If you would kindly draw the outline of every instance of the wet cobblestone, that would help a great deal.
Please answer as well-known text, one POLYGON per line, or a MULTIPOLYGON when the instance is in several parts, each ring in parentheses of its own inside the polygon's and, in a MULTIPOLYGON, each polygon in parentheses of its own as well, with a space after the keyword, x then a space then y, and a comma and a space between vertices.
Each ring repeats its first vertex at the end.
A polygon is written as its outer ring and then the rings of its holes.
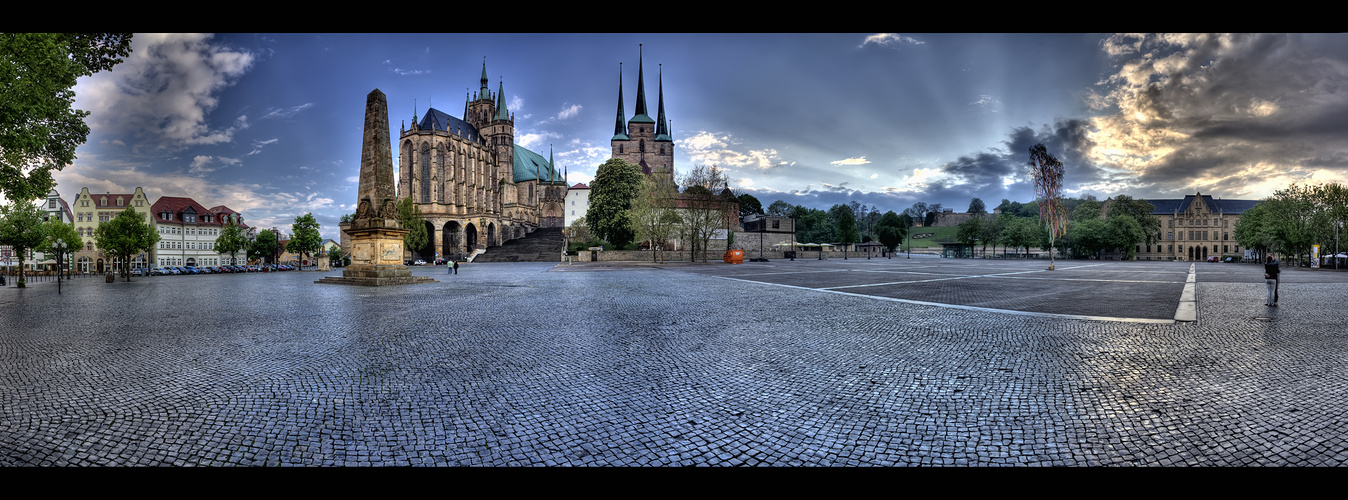
MULTIPOLYGON (((1288 272, 1279 308, 1263 308, 1263 285, 1238 266, 1198 269, 1198 322, 1153 324, 1064 319, 938 307, 717 278, 728 267, 694 266, 602 272, 549 272, 551 264, 470 264, 448 280, 433 267, 416 269, 441 283, 389 288, 314 286, 318 273, 161 277, 111 284, 76 280, 57 296, 54 283, 0 291, 0 465, 69 466, 1115 466, 1342 465, 1348 457, 1342 433, 1348 388, 1341 375, 1348 362, 1347 314, 1330 299, 1343 288, 1337 275, 1288 272)), ((1169 275, 1177 265, 1159 262, 1155 268, 1123 268, 1169 275)))

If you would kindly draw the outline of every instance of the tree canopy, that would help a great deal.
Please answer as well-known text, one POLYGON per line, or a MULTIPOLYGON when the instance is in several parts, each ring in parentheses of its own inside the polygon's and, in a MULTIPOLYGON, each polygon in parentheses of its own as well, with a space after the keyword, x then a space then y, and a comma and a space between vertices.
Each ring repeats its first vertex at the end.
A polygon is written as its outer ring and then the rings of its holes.
POLYGON ((61 252, 63 264, 67 266, 72 262, 73 253, 83 248, 84 242, 75 228, 73 223, 64 223, 53 217, 44 224, 44 230, 46 237, 41 244, 37 246, 36 250, 46 253, 58 253, 54 244, 58 241, 64 241, 65 249, 61 252))
POLYGON ((26 287, 26 282, 22 271, 27 251, 41 246, 46 238, 42 211, 31 203, 24 201, 11 200, 9 204, 0 207, 0 245, 7 245, 11 246, 17 258, 20 271, 18 287, 26 287))
POLYGON ((121 261, 121 271, 127 281, 131 281, 131 262, 134 255, 142 252, 149 253, 160 240, 160 236, 146 219, 146 214, 137 212, 129 206, 110 221, 99 224, 95 232, 95 245, 106 253, 121 261))
POLYGON ((109 70, 130 53, 132 35, 128 33, 0 33, 0 193, 10 200, 32 200, 44 195, 53 185, 52 170, 60 170, 74 161, 76 148, 85 142, 90 130, 84 119, 89 112, 73 109, 75 86, 79 77, 109 70))
POLYGON ((230 264, 234 264, 234 261, 238 252, 247 248, 248 241, 245 235, 238 225, 231 220, 220 232, 215 242, 214 248, 220 254, 226 254, 230 255, 231 260, 230 264))
MULTIPOLYGON (((292 233, 286 246, 289 251, 300 254, 302 263, 305 255, 312 255, 322 247, 322 239, 320 233, 320 226, 311 212, 296 217, 292 227, 292 233)), ((422 224, 422 230, 423 236, 425 231, 422 224)))
MULTIPOLYGON (((422 213, 412 197, 408 196, 399 200, 397 206, 399 220, 404 229, 410 231, 404 237, 404 248, 415 253, 424 247, 429 243, 430 236, 427 232, 422 213)), ((446 259, 451 258, 445 255, 446 259)), ((321 245, 321 238, 319 244, 321 245)))
POLYGON ((739 206, 739 216, 742 218, 747 216, 756 214, 761 215, 765 213, 762 204, 757 198, 750 194, 745 193, 738 196, 737 199, 739 206))
POLYGON ((586 215, 588 225, 592 234, 617 246, 625 245, 633 240, 634 234, 630 222, 631 203, 640 187, 643 177, 639 168, 619 158, 612 158, 599 166, 589 194, 590 207, 586 215))

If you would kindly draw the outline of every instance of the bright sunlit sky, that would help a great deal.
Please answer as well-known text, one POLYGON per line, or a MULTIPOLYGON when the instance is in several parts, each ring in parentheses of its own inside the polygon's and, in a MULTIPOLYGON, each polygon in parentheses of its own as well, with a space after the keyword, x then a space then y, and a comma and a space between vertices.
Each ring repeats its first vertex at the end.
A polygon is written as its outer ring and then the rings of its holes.
POLYGON ((149 197, 190 196, 206 207, 224 204, 244 214, 251 226, 288 229, 296 215, 313 211, 326 238, 337 238, 337 218, 355 210, 365 95, 377 87, 389 97, 391 137, 431 106, 461 119, 466 96, 477 91, 484 61, 492 92, 502 85, 516 126, 516 142, 567 168, 571 184, 590 181, 611 152, 620 70, 628 120, 636 109, 638 44, 643 44, 648 113, 655 117, 662 66, 666 110, 676 147, 675 167, 681 174, 702 163, 727 169, 734 190, 755 195, 766 206, 776 199, 821 209, 851 201, 898 212, 920 200, 964 211, 975 196, 994 208, 1002 199, 1025 202, 1035 197, 1026 174, 1029 147, 1041 142, 1066 165, 1067 196, 1176 198, 1197 192, 1232 199, 1259 199, 1291 183, 1348 182, 1348 35, 865 34, 295 34, 135 34, 131 56, 113 70, 79 80, 76 108, 88 110, 92 133, 74 163, 55 175, 60 193, 69 202, 81 191, 127 193, 141 186, 149 197))

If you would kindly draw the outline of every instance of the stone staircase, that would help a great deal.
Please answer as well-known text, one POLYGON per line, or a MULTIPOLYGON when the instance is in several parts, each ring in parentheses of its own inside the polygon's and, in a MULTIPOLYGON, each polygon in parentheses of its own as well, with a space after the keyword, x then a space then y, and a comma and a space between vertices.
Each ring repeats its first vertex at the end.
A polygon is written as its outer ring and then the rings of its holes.
POLYGON ((561 258, 561 252, 565 240, 562 228, 540 228, 522 238, 509 241, 502 245, 488 248, 486 252, 476 256, 472 262, 559 262, 561 258))

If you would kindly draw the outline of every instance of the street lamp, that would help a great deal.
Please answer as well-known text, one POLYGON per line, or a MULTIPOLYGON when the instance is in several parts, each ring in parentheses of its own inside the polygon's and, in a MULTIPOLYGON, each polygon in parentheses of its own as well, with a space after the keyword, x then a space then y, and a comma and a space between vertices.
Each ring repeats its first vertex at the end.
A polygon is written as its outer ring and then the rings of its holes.
POLYGON ((62 257, 67 247, 67 245, 63 239, 57 238, 52 246, 56 250, 57 258, 57 269, 58 295, 61 295, 61 283, 62 257))

